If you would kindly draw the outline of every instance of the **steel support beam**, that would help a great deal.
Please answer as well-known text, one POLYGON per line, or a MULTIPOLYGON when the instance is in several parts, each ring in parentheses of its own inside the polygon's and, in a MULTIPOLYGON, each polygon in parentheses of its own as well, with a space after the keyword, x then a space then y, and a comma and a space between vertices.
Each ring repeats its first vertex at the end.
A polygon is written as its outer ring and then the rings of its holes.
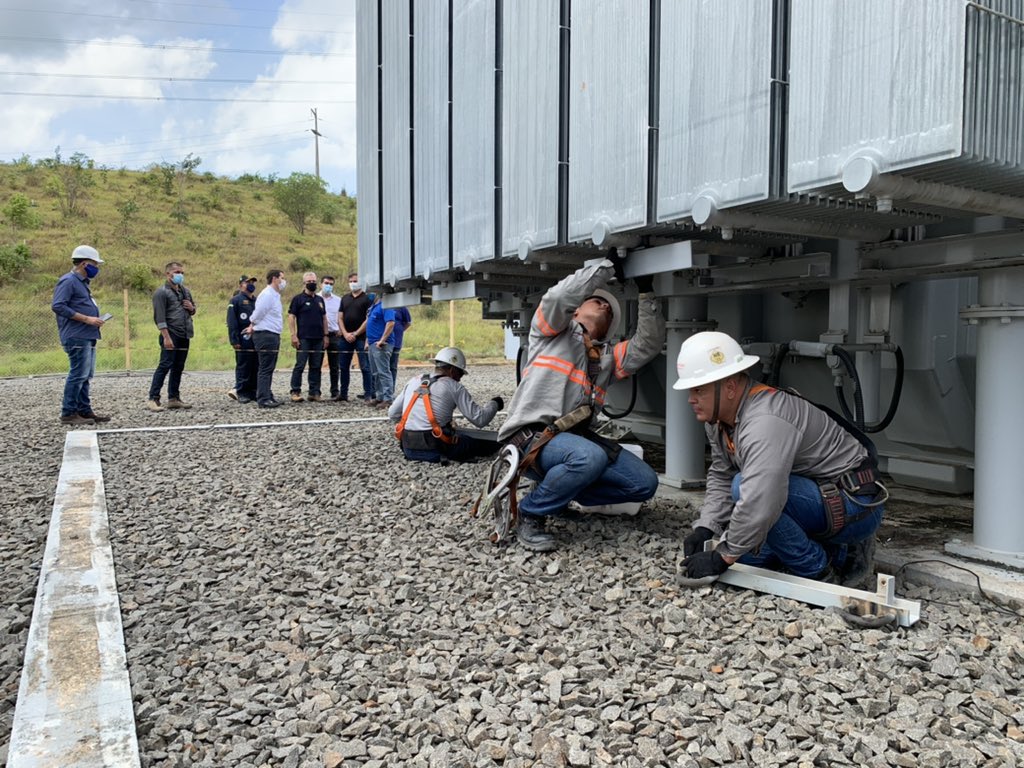
POLYGON ((938 277, 954 273, 979 273, 985 270, 1024 265, 1024 229, 926 239, 912 242, 894 242, 861 247, 858 268, 854 278, 858 282, 882 282, 891 283, 912 278, 938 277))
POLYGON ((678 378, 676 363, 679 350, 683 342, 694 333, 708 328, 707 317, 707 298, 695 296, 684 297, 670 296, 667 301, 666 325, 667 329, 665 419, 665 472, 660 481, 677 488, 693 486, 703 483, 705 476, 704 456, 705 432, 703 424, 695 418, 687 402, 688 391, 673 390, 672 386, 678 378))

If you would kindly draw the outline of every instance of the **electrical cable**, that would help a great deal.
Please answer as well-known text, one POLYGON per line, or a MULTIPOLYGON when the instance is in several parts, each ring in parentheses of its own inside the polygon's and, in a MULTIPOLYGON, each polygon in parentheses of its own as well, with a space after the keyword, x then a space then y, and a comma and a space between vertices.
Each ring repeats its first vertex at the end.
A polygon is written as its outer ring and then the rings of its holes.
POLYGON ((218 103, 299 104, 309 104, 312 100, 318 104, 356 104, 356 99, 326 100, 318 98, 294 99, 246 98, 222 98, 155 96, 123 96, 111 94, 96 94, 5 91, 0 91, 0 95, 55 98, 104 99, 114 101, 181 101, 218 103))
MULTIPOLYGON (((875 433, 880 432, 890 425, 894 417, 900 401, 904 379, 905 367, 904 357, 901 348, 897 346, 893 352, 896 363, 896 374, 889 406, 885 415, 876 425, 858 425, 866 433, 875 433)), ((845 394, 841 387, 837 387, 837 397, 845 414, 848 414, 848 407, 845 401, 845 394)))
POLYGON ((304 51, 228 48, 224 48, 196 45, 189 45, 154 43, 137 43, 122 41, 90 40, 13 35, 0 35, 0 40, 6 40, 14 42, 44 42, 66 44, 145 48, 167 50, 188 50, 192 51, 247 54, 265 55, 277 57, 286 56, 313 56, 339 58, 355 58, 355 53, 333 53, 325 51, 304 51))
MULTIPOLYGON (((983 588, 979 575, 969 568, 942 560, 932 558, 907 561, 895 571, 894 578, 898 578, 908 566, 926 563, 935 563, 963 571, 974 577, 979 594, 994 607, 997 612, 1020 619, 1024 619, 1024 613, 1002 605, 983 588)), ((954 605, 943 601, 927 599, 931 602, 954 607, 954 605)))
POLYGON ((258 80, 239 78, 200 78, 165 76, 139 76, 125 75, 33 72, 11 71, 0 71, 0 76, 66 78, 108 80, 122 80, 193 83, 209 83, 255 85, 355 85, 355 81, 343 80, 258 80))
POLYGON ((854 384, 854 411, 852 415, 845 399, 841 383, 835 386, 837 396, 843 415, 859 429, 865 431, 863 398, 859 376, 852 356, 839 345, 831 345, 830 351, 842 362, 854 384))

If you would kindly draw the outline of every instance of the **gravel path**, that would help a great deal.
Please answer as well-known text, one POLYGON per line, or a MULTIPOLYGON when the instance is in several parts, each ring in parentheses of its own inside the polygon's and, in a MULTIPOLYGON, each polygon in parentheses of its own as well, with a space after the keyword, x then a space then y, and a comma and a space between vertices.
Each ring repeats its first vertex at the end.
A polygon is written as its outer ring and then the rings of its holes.
MULTIPOLYGON (((100 447, 143 763, 147 766, 580 766, 727 765, 1012 766, 1024 763, 1021 675, 1024 641, 1020 621, 943 593, 911 588, 906 596, 925 600, 923 621, 911 629, 854 632, 832 614, 793 602, 723 587, 681 593, 671 585, 679 541, 693 513, 676 502, 657 499, 635 518, 593 518, 555 523, 563 548, 545 556, 488 544, 484 524, 466 516, 482 477, 482 465, 435 467, 404 462, 384 421, 371 423, 101 436, 100 447)), ((6 635, 0 653, 0 758, 4 755, 65 429, 57 424, 60 378, 0 382, 6 419, 7 471, 0 479, 7 531, 0 545, 0 623, 6 635)), ((182 393, 194 410, 153 414, 144 411, 145 376, 102 378, 94 383, 97 410, 118 412, 110 427, 366 416, 370 410, 357 404, 302 404, 264 412, 226 399, 227 374, 187 374, 182 393)), ((464 382, 480 400, 513 391, 510 367, 476 368, 464 382)))

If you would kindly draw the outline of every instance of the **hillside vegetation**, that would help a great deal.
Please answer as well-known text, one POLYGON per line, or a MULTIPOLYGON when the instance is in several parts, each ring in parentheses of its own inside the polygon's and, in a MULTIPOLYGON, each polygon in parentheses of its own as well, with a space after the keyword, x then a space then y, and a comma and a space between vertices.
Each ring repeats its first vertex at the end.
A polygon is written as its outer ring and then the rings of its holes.
MULTIPOLYGON (((234 366, 224 324, 226 305, 242 273, 261 275, 273 267, 285 270, 290 282, 285 298, 300 290, 301 272, 308 270, 335 276, 340 290, 345 290, 346 274, 357 267, 355 198, 323 192, 317 211, 304 219, 302 229, 276 207, 274 192, 288 181, 249 175, 232 180, 200 172, 198 157, 141 171, 96 168, 80 154, 67 159, 56 157, 31 163, 27 158, 0 168, 0 376, 63 372, 67 368, 50 305, 54 281, 70 268, 70 252, 82 242, 98 248, 105 262, 92 290, 103 311, 115 315, 104 327, 98 354, 99 370, 152 369, 158 357, 157 332, 153 324, 150 295, 163 279, 163 266, 172 259, 185 265, 186 281, 200 305, 188 368, 216 370, 234 366)), ((473 300, 457 303, 455 340, 471 358, 502 356, 501 323, 481 320, 480 305, 473 300)), ((449 338, 448 306, 413 307, 414 326, 407 337, 403 360, 429 359, 449 338)))

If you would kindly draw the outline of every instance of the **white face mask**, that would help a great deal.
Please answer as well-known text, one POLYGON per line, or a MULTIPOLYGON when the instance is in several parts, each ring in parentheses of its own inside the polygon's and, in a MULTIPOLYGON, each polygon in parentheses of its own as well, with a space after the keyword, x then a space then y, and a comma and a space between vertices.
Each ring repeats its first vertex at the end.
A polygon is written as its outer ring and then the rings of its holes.
POLYGON ((354 293, 362 289, 361 283, 357 282, 350 282, 349 285, 350 291, 354 293))
POLYGON ((281 291, 285 290, 287 286, 287 282, 286 280, 282 278, 279 283, 279 291, 281 291))

